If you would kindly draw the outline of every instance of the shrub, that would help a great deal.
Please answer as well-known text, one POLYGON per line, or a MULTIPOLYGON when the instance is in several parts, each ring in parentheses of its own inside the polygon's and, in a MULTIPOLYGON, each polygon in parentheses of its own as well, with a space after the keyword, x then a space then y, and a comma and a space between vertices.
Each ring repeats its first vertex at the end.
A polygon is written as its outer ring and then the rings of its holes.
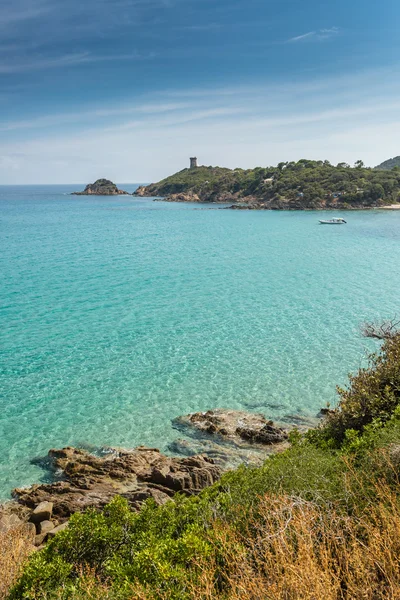
POLYGON ((187 579, 186 566, 193 559, 207 556, 210 548, 202 533, 209 522, 208 508, 210 504, 195 498, 178 498, 158 508, 153 501, 148 501, 139 513, 132 513, 125 498, 117 497, 101 512, 90 510, 82 514, 77 513, 71 517, 69 527, 48 543, 44 549, 33 557, 13 591, 11 598, 34 598, 41 592, 55 590, 61 587, 68 589, 80 578, 82 572, 88 569, 101 581, 111 580, 115 586, 122 590, 128 584, 138 582, 145 584, 150 583, 161 590, 167 587, 179 598, 183 598, 181 581, 187 579))
POLYGON ((369 424, 374 423, 376 427, 380 427, 391 419, 400 402, 400 332, 384 342, 381 353, 372 354, 369 358, 369 367, 361 369, 354 375, 349 376, 350 383, 346 389, 337 388, 340 398, 337 408, 329 413, 322 427, 309 433, 307 438, 314 443, 327 447, 340 448, 346 440, 349 430, 362 433, 369 424))

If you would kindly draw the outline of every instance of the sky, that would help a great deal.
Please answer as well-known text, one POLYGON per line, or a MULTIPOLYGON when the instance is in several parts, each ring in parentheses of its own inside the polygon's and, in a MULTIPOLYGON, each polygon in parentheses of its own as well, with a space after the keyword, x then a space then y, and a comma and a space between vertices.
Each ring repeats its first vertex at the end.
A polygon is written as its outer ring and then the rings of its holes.
POLYGON ((247 168, 306 158, 353 163, 360 158, 370 167, 400 153, 400 2, 396 0, 336 0, 332 2, 317 0, 61 0, 0 0, 0 184, 59 183, 87 183, 103 176, 117 182, 152 182, 188 166, 190 156, 197 156, 200 164, 247 168))

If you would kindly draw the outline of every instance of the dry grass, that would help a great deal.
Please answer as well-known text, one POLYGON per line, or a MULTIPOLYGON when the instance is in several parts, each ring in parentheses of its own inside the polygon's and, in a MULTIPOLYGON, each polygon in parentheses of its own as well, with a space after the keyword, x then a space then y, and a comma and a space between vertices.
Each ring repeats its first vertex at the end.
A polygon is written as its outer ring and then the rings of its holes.
POLYGON ((201 585, 192 591, 192 599, 262 600, 400 600, 400 508, 398 499, 386 487, 379 491, 379 501, 361 515, 351 517, 325 511, 314 505, 298 498, 282 497, 264 497, 259 508, 256 521, 251 522, 245 535, 239 535, 230 526, 220 523, 215 526, 212 537, 219 553, 219 564, 201 564, 201 585), (219 581, 223 583, 221 593, 217 591, 219 581))
POLYGON ((28 557, 34 550, 31 540, 23 528, 15 528, 6 533, 0 533, 0 600, 5 600, 11 587, 17 580, 28 557))
MULTIPOLYGON (((398 497, 387 487, 377 488, 377 500, 360 514, 350 516, 322 508, 297 497, 265 496, 257 508, 257 513, 248 523, 247 530, 240 534, 233 526, 221 521, 215 523, 209 537, 215 548, 215 559, 187 567, 198 571, 199 577, 196 582, 188 576, 187 591, 182 597, 199 600, 400 600, 400 505, 398 497)), ((82 579, 76 599, 101 600, 118 598, 108 586, 90 576, 82 579)), ((131 588, 130 600, 178 600, 176 595, 138 585, 131 588)))
MULTIPOLYGON (((326 503, 318 504, 296 496, 267 494, 260 498, 250 514, 237 505, 235 515, 230 514, 229 522, 220 518, 211 523, 206 537, 215 550, 206 560, 187 564, 187 578, 180 582, 180 591, 164 582, 144 586, 126 581, 126 586, 102 580, 93 569, 83 567, 72 589, 60 587, 48 597, 42 592, 35 600, 145 600, 400 600, 400 525, 399 464, 392 457, 397 445, 375 455, 375 462, 369 463, 370 473, 361 478, 348 461, 347 511, 336 509, 326 503), (376 484, 375 472, 386 475, 386 483, 376 484)), ((15 531, 0 537, 0 600, 6 598, 7 591, 17 578, 31 549, 21 532, 15 531)))
MULTIPOLYGON (((233 526, 221 521, 215 522, 209 537, 215 548, 215 559, 187 567, 198 571, 199 577, 195 583, 188 576, 187 593, 183 597, 198 600, 400 600, 400 499, 386 486, 377 487, 376 501, 358 515, 351 516, 323 508, 297 497, 279 496, 264 496, 257 508, 257 513, 248 522, 246 530, 240 534, 233 526)), ((7 590, 17 577, 30 551, 25 540, 15 532, 2 537, 3 549, 0 558, 0 572, 7 575, 0 585, 0 599, 5 598, 7 590)), ((97 579, 92 572, 81 573, 79 589, 67 598, 82 600, 113 600, 119 597, 118 591, 114 596, 113 589, 97 579)), ((178 596, 137 585, 131 588, 130 600, 176 600, 178 596)), ((59 598, 66 598, 59 589, 59 598)))

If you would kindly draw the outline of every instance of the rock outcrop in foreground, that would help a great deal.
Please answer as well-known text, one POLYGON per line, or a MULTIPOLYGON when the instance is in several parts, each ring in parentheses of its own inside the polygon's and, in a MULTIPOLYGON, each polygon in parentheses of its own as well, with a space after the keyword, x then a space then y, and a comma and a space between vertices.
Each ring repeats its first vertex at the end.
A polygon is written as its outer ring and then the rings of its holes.
POLYGON ((28 488, 15 489, 13 494, 19 503, 33 510, 43 502, 52 503, 52 514, 61 524, 74 513, 82 511, 90 507, 102 508, 117 494, 126 498, 133 509, 138 509, 146 499, 152 498, 159 504, 163 504, 177 492, 189 495, 196 494, 219 479, 222 470, 207 456, 198 456, 183 458, 174 458, 163 455, 158 450, 142 447, 132 450, 111 451, 108 455, 101 457, 95 456, 83 450, 68 447, 61 450, 50 450, 49 455, 51 467, 58 473, 62 472, 62 479, 54 483, 34 485, 28 488))
POLYGON ((118 189, 116 185, 109 180, 105 179, 99 179, 92 184, 88 184, 83 191, 79 192, 73 192, 72 195, 97 195, 106 196, 125 195, 129 195, 129 193, 123 190, 118 189))
MULTIPOLYGON (((89 508, 102 509, 117 494, 127 499, 132 509, 139 510, 144 501, 152 497, 159 506, 168 501, 178 492, 188 495, 196 494, 217 481, 224 470, 236 467, 240 464, 261 464, 269 455, 286 449, 289 445, 288 432, 293 426, 281 427, 266 419, 264 415, 226 409, 216 409, 179 417, 173 423, 176 428, 184 431, 190 438, 174 440, 169 449, 183 458, 165 456, 156 449, 141 447, 131 450, 104 448, 101 457, 85 450, 69 447, 59 450, 50 450, 46 459, 40 459, 40 463, 54 472, 54 482, 13 490, 14 500, 0 507, 0 532, 24 527, 33 543, 37 548, 67 526, 69 517, 76 512, 81 512, 89 508)), ((304 430, 310 427, 308 423, 299 427, 304 430)))

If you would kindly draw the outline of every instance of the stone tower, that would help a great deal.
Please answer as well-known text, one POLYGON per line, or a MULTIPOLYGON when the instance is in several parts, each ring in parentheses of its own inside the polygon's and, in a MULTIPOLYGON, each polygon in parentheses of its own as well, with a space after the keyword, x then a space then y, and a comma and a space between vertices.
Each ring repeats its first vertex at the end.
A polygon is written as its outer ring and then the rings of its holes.
POLYGON ((197 168, 198 164, 197 163, 197 157, 191 157, 190 160, 190 168, 192 169, 197 168))

